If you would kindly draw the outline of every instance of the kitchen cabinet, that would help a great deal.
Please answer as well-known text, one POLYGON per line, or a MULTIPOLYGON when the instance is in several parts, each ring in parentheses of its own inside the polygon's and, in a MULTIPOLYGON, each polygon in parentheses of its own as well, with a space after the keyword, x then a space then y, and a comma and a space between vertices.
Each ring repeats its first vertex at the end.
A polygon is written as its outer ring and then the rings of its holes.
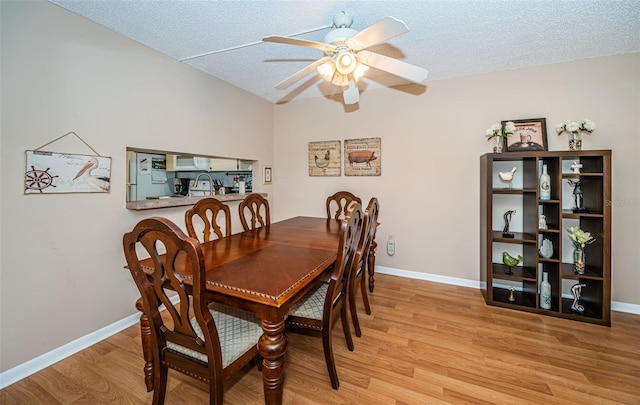
POLYGON ((209 170, 214 171, 238 171, 238 159, 218 158, 209 158, 209 170))
POLYGON ((166 161, 167 171, 205 171, 209 170, 209 158, 191 155, 183 155, 167 154, 166 156, 167 160, 166 161))
POLYGON ((243 171, 252 171, 253 161, 242 160, 238 160, 238 170, 243 171))
POLYGON ((610 326, 611 286, 611 150, 592 150, 588 151, 556 151, 492 153, 481 156, 481 232, 480 236, 481 268, 480 276, 482 292, 487 304, 602 325, 610 326), (577 227, 591 234, 596 240, 585 247, 585 274, 574 272, 574 248, 567 231, 569 227, 577 227), (543 309, 540 304, 540 284, 543 278, 543 272, 547 272, 551 290, 551 309, 543 309), (550 177, 551 194, 549 199, 540 199, 540 177, 545 166, 550 177), (522 256, 522 262, 515 267, 507 267, 502 260, 503 251, 514 257, 522 256), (576 209, 576 189, 571 185, 579 182, 583 210, 576 209), (552 245, 554 253, 542 255, 539 250, 545 240, 552 245), (508 172, 515 170, 512 182, 503 182, 498 174, 508 172), (508 211, 514 211, 507 236, 503 234, 508 211), (541 214, 545 217, 546 227, 539 222, 541 214), (576 302, 584 309, 576 311, 573 307, 576 302), (580 298, 575 299, 577 290, 580 298))

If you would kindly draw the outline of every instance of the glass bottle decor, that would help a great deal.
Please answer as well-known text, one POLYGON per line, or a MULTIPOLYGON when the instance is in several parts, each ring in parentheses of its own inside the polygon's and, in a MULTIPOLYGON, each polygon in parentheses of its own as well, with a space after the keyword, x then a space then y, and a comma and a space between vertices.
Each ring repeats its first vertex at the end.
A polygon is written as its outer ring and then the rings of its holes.
POLYGON ((578 151, 582 149, 582 146, 581 133, 577 132, 579 133, 570 133, 569 136, 569 150, 576 150, 578 151))
POLYGON ((545 164, 543 165, 542 174, 540 175, 539 182, 540 191, 539 196, 540 200, 550 200, 551 198, 550 193, 551 195, 551 188, 550 177, 547 171, 547 165, 545 164))
POLYGON ((504 138, 500 136, 494 136, 495 141, 495 145, 493 149, 494 151, 494 153, 501 153, 503 152, 504 138))
POLYGON ((548 273, 543 271, 543 277, 542 281, 540 285, 540 307, 543 309, 551 309, 551 286, 548 280, 548 273))
POLYGON ((574 268, 575 274, 581 275, 585 273, 585 253, 584 244, 579 244, 575 243, 574 246, 573 256, 574 268))

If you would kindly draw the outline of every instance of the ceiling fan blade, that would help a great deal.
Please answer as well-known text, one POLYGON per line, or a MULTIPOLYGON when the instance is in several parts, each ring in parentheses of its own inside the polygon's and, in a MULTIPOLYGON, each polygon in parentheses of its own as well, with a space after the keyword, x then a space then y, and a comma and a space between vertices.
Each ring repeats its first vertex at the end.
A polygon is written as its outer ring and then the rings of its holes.
POLYGON ((320 65, 331 58, 327 56, 319 59, 290 76, 281 82, 275 85, 276 89, 282 90, 287 88, 304 77, 316 71, 316 67, 320 65))
POLYGON ((408 32, 409 30, 405 23, 393 17, 386 17, 381 20, 368 27, 356 34, 347 41, 348 44, 355 52, 386 41, 394 37, 408 32))
POLYGON ((278 36, 269 36, 262 39, 263 42, 269 42, 301 46, 319 49, 325 52, 335 52, 335 46, 329 44, 306 40, 294 38, 278 36))
POLYGON ((343 100, 346 105, 355 104, 359 102, 359 90, 357 85, 353 79, 350 79, 348 86, 343 86, 343 100))
POLYGON ((428 70, 402 61, 379 54, 369 51, 361 51, 357 53, 358 61, 364 64, 390 73, 416 83, 420 83, 426 79, 428 75, 428 70))

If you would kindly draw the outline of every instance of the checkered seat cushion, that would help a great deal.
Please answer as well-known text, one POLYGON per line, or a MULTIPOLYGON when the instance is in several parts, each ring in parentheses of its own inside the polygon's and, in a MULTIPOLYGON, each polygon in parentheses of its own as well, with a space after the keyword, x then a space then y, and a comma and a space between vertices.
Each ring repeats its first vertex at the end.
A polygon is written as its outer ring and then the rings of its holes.
POLYGON ((289 312, 290 316, 302 317, 311 319, 322 320, 323 318, 323 311, 324 303, 329 285, 328 283, 320 282, 303 297, 292 306, 289 312))
MULTIPOLYGON (((214 319, 219 336, 222 354, 222 366, 225 367, 246 352, 251 346, 256 345, 260 337, 263 333, 260 320, 253 314, 245 311, 239 310, 216 303, 209 304, 210 311, 214 319)), ((172 342, 167 342, 166 347, 175 351, 194 358, 206 363, 208 360, 206 355, 187 348, 172 342)), ((198 337, 204 339, 202 331, 195 318, 191 318, 190 322, 198 337)))

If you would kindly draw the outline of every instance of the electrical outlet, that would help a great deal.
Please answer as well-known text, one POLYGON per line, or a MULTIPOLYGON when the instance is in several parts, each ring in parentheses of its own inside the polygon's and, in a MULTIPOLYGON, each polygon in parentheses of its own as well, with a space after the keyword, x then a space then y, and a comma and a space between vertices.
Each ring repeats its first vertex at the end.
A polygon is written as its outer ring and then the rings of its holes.
POLYGON ((387 253, 390 257, 391 256, 395 254, 395 247, 396 249, 394 237, 393 235, 389 235, 389 238, 387 242, 387 253))

